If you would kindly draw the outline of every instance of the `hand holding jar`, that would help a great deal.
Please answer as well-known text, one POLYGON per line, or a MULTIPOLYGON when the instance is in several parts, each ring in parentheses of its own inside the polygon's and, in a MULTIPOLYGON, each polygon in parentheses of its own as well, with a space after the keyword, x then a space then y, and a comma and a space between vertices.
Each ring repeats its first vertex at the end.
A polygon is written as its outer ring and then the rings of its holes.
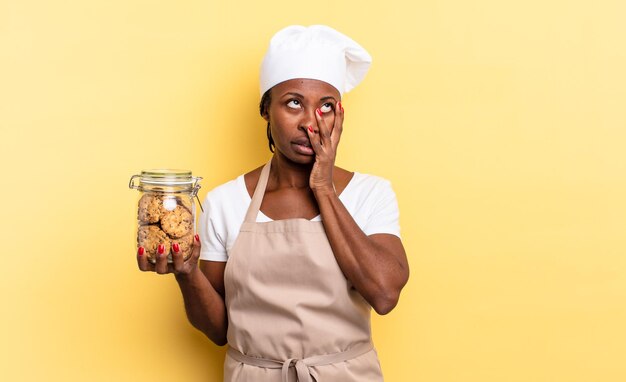
POLYGON ((148 271, 155 272, 159 274, 165 274, 172 273, 176 275, 188 275, 197 268, 200 251, 199 235, 195 234, 191 245, 188 257, 180 250, 180 246, 176 242, 172 245, 171 254, 166 255, 164 250, 162 253, 157 252, 154 262, 146 253, 144 247, 139 246, 137 254, 137 260, 138 266, 141 271, 148 271))

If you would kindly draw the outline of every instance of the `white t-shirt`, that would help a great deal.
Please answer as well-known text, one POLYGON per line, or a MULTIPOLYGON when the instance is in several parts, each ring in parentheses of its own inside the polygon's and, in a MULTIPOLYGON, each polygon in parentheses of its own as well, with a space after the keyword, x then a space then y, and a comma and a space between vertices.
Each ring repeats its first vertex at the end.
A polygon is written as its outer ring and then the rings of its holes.
MULTIPOLYGON (((235 242, 249 206, 252 201, 245 184, 244 175, 238 177, 215 188, 208 193, 203 203, 204 212, 199 215, 199 234, 202 246, 200 255, 200 259, 214 261, 227 261, 229 252, 235 242)), ((391 234, 400 237, 399 212, 396 197, 389 181, 379 177, 355 172, 353 177, 339 196, 339 198, 360 228, 367 235, 382 233, 391 234)), ((260 222, 273 221, 260 211, 255 221, 260 222)), ((313 221, 322 220, 319 214, 313 221)))

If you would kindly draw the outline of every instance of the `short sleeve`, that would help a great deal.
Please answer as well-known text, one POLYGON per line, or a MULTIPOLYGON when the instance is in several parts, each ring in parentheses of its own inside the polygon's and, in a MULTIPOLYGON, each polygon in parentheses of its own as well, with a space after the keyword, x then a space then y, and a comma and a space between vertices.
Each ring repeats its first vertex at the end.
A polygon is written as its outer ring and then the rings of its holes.
POLYGON ((398 203, 390 182, 384 179, 377 182, 375 191, 372 196, 371 210, 363 230, 366 235, 379 234, 383 233, 390 234, 400 237, 399 212, 398 203))
POLYGON ((203 203, 204 212, 202 212, 198 223, 201 246, 200 259, 204 260, 226 262, 228 257, 226 247, 226 227, 217 205, 211 199, 211 193, 209 193, 203 203))

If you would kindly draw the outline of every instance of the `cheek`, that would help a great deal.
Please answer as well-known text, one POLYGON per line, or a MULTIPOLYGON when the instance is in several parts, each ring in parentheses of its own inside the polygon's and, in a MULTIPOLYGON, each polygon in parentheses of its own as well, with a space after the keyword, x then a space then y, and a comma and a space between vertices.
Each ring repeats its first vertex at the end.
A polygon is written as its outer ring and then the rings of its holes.
POLYGON ((327 127, 332 131, 332 130, 334 126, 335 118, 335 114, 333 113, 327 113, 323 118, 325 122, 327 127))
POLYGON ((279 129, 285 130, 298 125, 298 118, 290 115, 287 113, 273 113, 270 117, 270 124, 275 127, 279 129))
POLYGON ((271 133, 276 143, 289 135, 290 128, 291 124, 288 119, 283 116, 277 115, 272 115, 270 118, 270 127, 271 133))

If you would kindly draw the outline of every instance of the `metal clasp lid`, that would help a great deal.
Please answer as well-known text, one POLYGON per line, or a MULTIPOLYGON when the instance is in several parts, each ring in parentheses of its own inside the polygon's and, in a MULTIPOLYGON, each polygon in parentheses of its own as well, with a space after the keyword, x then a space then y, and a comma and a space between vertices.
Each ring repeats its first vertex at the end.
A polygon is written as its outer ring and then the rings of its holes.
POLYGON ((201 187, 199 183, 199 181, 203 179, 202 177, 193 177, 194 183, 192 190, 192 197, 194 197, 197 199, 198 203, 199 206, 202 212, 204 212, 201 201, 200 201, 198 196, 198 192, 201 187))
POLYGON ((131 176, 129 183, 129 188, 141 191, 149 190, 154 188, 159 189, 162 187, 172 187, 183 192, 189 192, 191 196, 196 198, 203 213, 203 208, 198 196, 198 192, 201 187, 199 183, 202 177, 193 177, 191 171, 185 170, 161 169, 144 170, 139 174, 131 176), (135 183, 137 178, 139 178, 138 184, 135 183))
POLYGON ((134 189, 139 190, 139 186, 134 184, 135 179, 141 177, 141 175, 134 175, 130 177, 129 186, 130 189, 134 189))

